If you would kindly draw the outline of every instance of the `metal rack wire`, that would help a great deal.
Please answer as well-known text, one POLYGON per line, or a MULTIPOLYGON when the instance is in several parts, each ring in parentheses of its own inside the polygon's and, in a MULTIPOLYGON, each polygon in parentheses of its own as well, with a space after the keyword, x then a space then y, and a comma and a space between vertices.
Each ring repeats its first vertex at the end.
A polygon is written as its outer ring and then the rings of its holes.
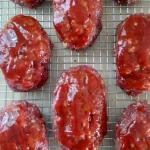
POLYGON ((135 4, 128 6, 116 6, 112 0, 103 0, 103 16, 102 21, 103 25, 103 29, 100 35, 97 40, 91 48, 78 52, 71 51, 64 48, 62 44, 57 37, 52 23, 53 19, 52 14, 52 0, 46 0, 39 8, 35 9, 30 9, 18 6, 14 4, 9 0, 0 0, 0 29, 13 16, 19 14, 30 15, 36 18, 41 24, 44 28, 48 34, 51 40, 54 44, 54 48, 50 59, 49 70, 49 79, 45 85, 40 89, 36 91, 24 93, 15 92, 11 91, 5 82, 4 78, 0 70, 0 109, 6 104, 11 101, 20 100, 26 100, 35 104, 39 107, 45 118, 48 132, 49 146, 49 150, 59 150, 59 146, 53 135, 51 117, 51 106, 53 89, 55 88, 55 85, 62 71, 67 69, 72 66, 76 66, 80 64, 87 64, 93 66, 101 75, 104 79, 106 87, 107 93, 107 99, 108 123, 108 133, 101 145, 100 150, 114 150, 114 143, 115 131, 114 133, 115 124, 118 122, 124 108, 126 108, 133 100, 140 99, 149 99, 150 103, 150 92, 144 93, 137 97, 128 97, 120 88, 116 86, 115 61, 114 53, 115 39, 116 28, 119 23, 125 18, 129 15, 135 13, 150 13, 150 0, 142 0, 135 4))

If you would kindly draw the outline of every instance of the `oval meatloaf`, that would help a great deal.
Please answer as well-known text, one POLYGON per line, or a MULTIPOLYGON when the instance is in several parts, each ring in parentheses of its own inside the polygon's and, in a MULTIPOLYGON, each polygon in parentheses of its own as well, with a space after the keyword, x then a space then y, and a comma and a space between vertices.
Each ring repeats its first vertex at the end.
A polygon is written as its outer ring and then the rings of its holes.
POLYGON ((134 14, 125 19, 118 27, 117 30, 116 53, 117 76, 117 82, 118 86, 122 89, 129 95, 135 96, 149 89, 150 89, 150 41, 149 43, 150 35, 150 15, 144 14, 134 14))
POLYGON ((12 90, 19 91, 28 91, 33 90, 39 88, 43 85, 44 85, 48 78, 48 71, 49 59, 52 48, 52 44, 49 39, 47 34, 42 28, 38 21, 32 17, 28 16, 18 15, 14 17, 5 25, 5 26, 3 30, 0 32, 0 67, 5 77, 5 79, 8 84, 12 90))
POLYGON ((105 89, 103 80, 96 70, 89 66, 80 65, 82 66, 73 67, 66 71, 62 73, 60 78, 54 91, 53 106, 53 128, 55 136, 59 142, 63 150, 84 150, 88 149, 91 150, 95 150, 99 145, 106 134, 107 130, 107 121, 106 104, 106 100, 105 89))
POLYGON ((0 111, 0 150, 48 150, 48 144, 46 132, 45 123, 41 114, 38 108, 34 105, 25 101, 21 101, 17 102, 13 102, 7 105, 3 108, 0 111))
POLYGON ((76 50, 84 49, 92 45, 93 43, 96 39, 100 32, 102 28, 101 18, 102 16, 102 5, 101 0, 53 0, 54 20, 54 26, 58 35, 59 39, 63 42, 64 46, 67 46, 69 49, 76 50))
POLYGON ((115 0, 116 3, 122 5, 126 5, 134 3, 140 1, 138 0, 115 0))
POLYGON ((24 6, 30 8, 35 8, 41 5, 44 0, 10 0, 13 2, 21 6, 24 6))
POLYGON ((146 100, 142 101, 137 101, 132 104, 128 106, 128 108, 124 111, 120 121, 116 126, 116 150, 150 150, 150 106, 147 102, 146 100))

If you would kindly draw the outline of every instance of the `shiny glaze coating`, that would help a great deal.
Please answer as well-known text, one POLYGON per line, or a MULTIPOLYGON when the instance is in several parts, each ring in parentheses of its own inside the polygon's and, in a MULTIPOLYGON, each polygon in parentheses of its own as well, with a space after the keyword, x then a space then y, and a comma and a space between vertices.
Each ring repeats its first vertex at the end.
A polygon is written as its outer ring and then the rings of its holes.
POLYGON ((24 6, 30 8, 35 8, 41 5, 44 0, 10 0, 13 2, 20 5, 20 6, 24 6))
POLYGON ((138 0, 115 0, 116 3, 122 5, 126 5, 134 3, 140 1, 138 0))
POLYGON ((102 28, 101 20, 102 14, 102 7, 101 0, 53 0, 54 20, 54 26, 58 35, 60 40, 63 41, 64 46, 66 46, 71 49, 73 50, 77 50, 84 49, 92 45, 92 44, 96 39, 100 32, 102 28))
POLYGON ((62 73, 62 74, 54 91, 53 106, 53 128, 55 135, 59 142, 63 150, 95 150, 99 145, 106 134, 107 130, 107 121, 106 104, 106 100, 104 82, 101 77, 96 70, 89 66, 81 65, 82 66, 73 67, 66 71, 62 73))
POLYGON ((0 150, 48 150, 48 144, 46 132, 45 124, 42 116, 39 110, 36 106, 25 101, 20 101, 18 102, 14 102, 7 105, 3 108, 0 111, 0 150))
POLYGON ((144 101, 137 101, 130 105, 128 107, 124 112, 121 118, 121 119, 120 123, 116 125, 116 150, 150 150, 150 106, 147 102, 146 100, 144 101))
POLYGON ((18 15, 14 17, 13 17, 9 23, 7 23, 3 30, 0 33, 0 67, 10 88, 16 91, 28 91, 39 88, 47 81, 48 77, 48 66, 50 54, 52 48, 52 44, 49 40, 47 33, 43 30, 37 20, 28 16, 18 15))
POLYGON ((150 41, 149 43, 150 35, 150 15, 142 14, 135 14, 130 16, 121 23, 118 27, 117 33, 116 50, 116 55, 117 75, 117 84, 129 95, 135 96, 149 89, 150 87, 150 41))

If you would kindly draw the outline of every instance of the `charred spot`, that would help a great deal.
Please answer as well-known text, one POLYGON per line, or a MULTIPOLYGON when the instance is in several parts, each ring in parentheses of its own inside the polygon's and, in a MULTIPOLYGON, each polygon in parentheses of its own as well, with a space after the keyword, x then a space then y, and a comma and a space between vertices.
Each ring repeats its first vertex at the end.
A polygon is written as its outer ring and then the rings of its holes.
POLYGON ((93 123, 94 119, 94 114, 91 113, 89 117, 89 127, 91 127, 93 123))
POLYGON ((89 12, 88 17, 91 17, 91 14, 89 12))

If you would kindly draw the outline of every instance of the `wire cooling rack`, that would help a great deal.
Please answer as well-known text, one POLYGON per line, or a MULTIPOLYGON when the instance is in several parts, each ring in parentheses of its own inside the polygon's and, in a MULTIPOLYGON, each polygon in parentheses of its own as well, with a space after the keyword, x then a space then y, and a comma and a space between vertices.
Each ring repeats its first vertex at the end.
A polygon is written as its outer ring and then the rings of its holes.
POLYGON ((103 29, 100 35, 97 40, 91 48, 78 52, 71 51, 63 47, 62 43, 61 43, 56 35, 53 25, 52 6, 52 1, 50 0, 45 1, 39 8, 35 9, 30 9, 18 6, 14 4, 9 0, 0 0, 0 27, 1 29, 11 17, 18 14, 30 15, 36 18, 41 24, 44 28, 48 34, 51 40, 54 44, 54 48, 50 59, 49 70, 49 79, 45 85, 40 89, 36 91, 24 93, 15 92, 11 91, 5 82, 4 78, 0 70, 0 109, 10 101, 21 100, 26 100, 37 105, 43 114, 46 121, 49 143, 49 150, 59 150, 59 145, 55 139, 53 133, 52 127, 51 112, 52 94, 55 87, 57 81, 62 71, 67 69, 72 66, 76 66, 80 64, 85 64, 93 66, 101 75, 105 82, 107 94, 107 101, 108 123, 108 133, 101 145, 100 150, 114 150, 114 139, 115 135, 114 128, 116 123, 118 122, 124 108, 125 108, 136 99, 149 99, 150 103, 150 92, 147 92, 137 97, 128 97, 120 88, 116 86, 116 70, 114 52, 115 40, 116 28, 119 23, 125 18, 129 15, 135 13, 150 13, 150 1, 146 0, 142 0, 135 4, 128 6, 123 6, 123 7, 115 5, 112 0, 103 0, 103 16, 102 21, 103 25, 103 29))

